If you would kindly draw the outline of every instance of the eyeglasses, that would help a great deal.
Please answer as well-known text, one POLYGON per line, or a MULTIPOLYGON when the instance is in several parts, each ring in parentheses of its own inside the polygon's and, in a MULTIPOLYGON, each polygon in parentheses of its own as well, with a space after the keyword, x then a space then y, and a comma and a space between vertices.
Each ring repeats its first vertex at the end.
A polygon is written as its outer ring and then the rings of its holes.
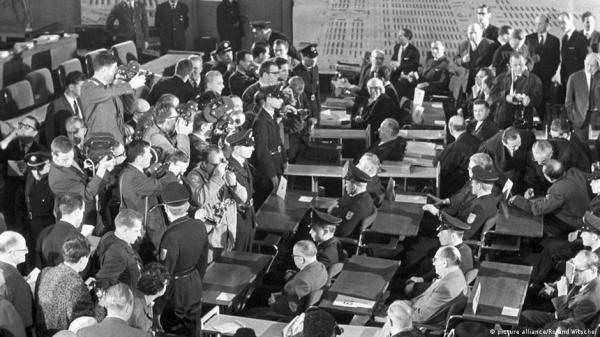
POLYGON ((30 251, 26 248, 22 248, 24 249, 15 249, 12 251, 17 252, 24 252, 28 253, 30 251))
POLYGON ((280 69, 279 71, 273 71, 275 72, 270 71, 266 72, 269 74, 276 75, 280 73, 280 69))
POLYGON ((34 131, 37 129, 35 127, 28 124, 22 123, 24 122, 20 122, 19 121, 18 126, 21 129, 28 128, 34 131))

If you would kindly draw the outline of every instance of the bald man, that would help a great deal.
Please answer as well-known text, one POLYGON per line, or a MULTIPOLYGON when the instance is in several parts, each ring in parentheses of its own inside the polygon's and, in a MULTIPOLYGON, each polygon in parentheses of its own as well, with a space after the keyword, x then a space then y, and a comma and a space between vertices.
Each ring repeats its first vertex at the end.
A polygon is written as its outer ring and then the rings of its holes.
POLYGON ((463 91, 469 94, 471 93, 471 89, 475 81, 475 75, 479 69, 490 66, 492 62, 493 54, 495 50, 495 45, 493 41, 483 37, 483 31, 481 25, 477 23, 470 24, 467 31, 468 39, 459 45, 459 52, 455 60, 455 62, 465 68, 468 74, 461 86, 463 87, 463 91))
POLYGON ((598 56, 591 53, 585 57, 584 64, 584 69, 577 71, 570 75, 567 84, 567 92, 565 102, 565 108, 567 112, 568 119, 572 122, 574 132, 582 141, 586 142, 589 138, 589 124, 593 126, 598 117, 598 112, 600 109, 600 62, 598 56))

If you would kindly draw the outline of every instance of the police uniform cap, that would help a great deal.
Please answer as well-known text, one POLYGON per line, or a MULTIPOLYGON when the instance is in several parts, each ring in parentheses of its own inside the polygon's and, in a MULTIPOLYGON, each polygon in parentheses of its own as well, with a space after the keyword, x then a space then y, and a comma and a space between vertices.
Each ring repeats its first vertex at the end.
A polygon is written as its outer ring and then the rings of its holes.
POLYGON ((365 183, 371 181, 371 177, 351 162, 349 164, 348 170, 344 178, 344 179, 349 180, 354 180, 358 182, 363 182, 365 183))
POLYGON ((304 325, 303 335, 310 336, 328 336, 335 331, 336 335, 341 334, 340 330, 333 316, 329 313, 321 309, 309 309, 306 313, 304 318, 303 327, 304 325))
POLYGON ((31 167, 37 167, 43 165, 49 161, 51 157, 50 152, 38 151, 36 152, 29 153, 25 155, 25 160, 28 166, 31 167))
POLYGON ((227 40, 223 40, 218 43, 215 50, 217 54, 223 53, 225 52, 232 51, 231 42, 227 40))
POLYGON ((467 224, 459 219, 450 215, 444 211, 442 211, 441 214, 441 223, 439 227, 438 226, 438 231, 446 230, 463 231, 471 229, 471 227, 467 224))
POLYGON ((284 94, 279 85, 272 85, 270 86, 260 87, 260 92, 266 96, 270 96, 270 97, 283 99, 284 98, 284 94))
POLYGON ((164 186, 161 192, 161 198, 164 204, 171 206, 180 206, 184 204, 189 201, 190 197, 190 193, 188 189, 181 183, 177 182, 171 182, 164 186))
POLYGON ((499 178, 496 172, 492 169, 491 170, 487 170, 479 166, 475 166, 472 170, 473 174, 473 179, 484 183, 492 183, 496 182, 499 178))
POLYGON ((322 226, 329 225, 333 225, 337 226, 341 223, 342 219, 325 212, 320 211, 313 207, 311 209, 312 215, 312 219, 311 223, 314 227, 314 225, 322 226))
POLYGON ((259 30, 265 29, 269 29, 271 26, 271 22, 269 21, 259 20, 261 21, 251 21, 250 24, 254 31, 259 30))
POLYGON ((252 136, 252 129, 249 129, 241 131, 232 134, 226 137, 225 141, 231 146, 254 146, 254 140, 252 136))
POLYGON ((314 58, 318 56, 319 56, 319 54, 317 50, 317 46, 319 46, 315 43, 308 43, 306 44, 301 44, 300 47, 300 51, 304 57, 314 58))
POLYGON ((581 231, 593 232, 594 233, 600 235, 600 217, 596 216, 591 212, 587 211, 584 215, 583 224, 581 228, 581 231))

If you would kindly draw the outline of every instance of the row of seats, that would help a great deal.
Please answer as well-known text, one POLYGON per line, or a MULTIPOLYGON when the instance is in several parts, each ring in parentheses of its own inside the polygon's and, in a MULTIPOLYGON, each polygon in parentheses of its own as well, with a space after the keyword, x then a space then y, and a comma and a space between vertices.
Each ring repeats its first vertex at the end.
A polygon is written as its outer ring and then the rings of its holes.
MULTIPOLYGON (((79 59, 75 58, 66 61, 60 64, 57 69, 53 72, 46 68, 37 69, 25 75, 24 79, 8 86, 4 88, 0 91, 0 120, 3 121, 22 115, 34 109, 44 106, 57 95, 64 91, 66 79, 71 72, 78 71, 84 72, 89 77, 93 76, 93 60, 94 56, 103 51, 108 51, 103 48, 86 53, 84 57, 84 67, 79 59)), ((137 60, 138 57, 136 47, 132 41, 126 41, 112 46, 111 50, 120 64, 125 64, 132 60, 137 60)))

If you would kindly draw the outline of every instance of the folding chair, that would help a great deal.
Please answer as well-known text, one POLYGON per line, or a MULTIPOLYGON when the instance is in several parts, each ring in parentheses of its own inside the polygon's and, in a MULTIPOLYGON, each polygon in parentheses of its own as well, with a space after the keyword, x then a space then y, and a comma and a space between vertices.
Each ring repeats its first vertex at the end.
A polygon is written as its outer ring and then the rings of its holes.
POLYGON ((349 238, 345 237, 338 237, 341 243, 347 245, 352 246, 356 246, 356 250, 355 254, 358 255, 363 247, 363 236, 365 232, 372 226, 375 221, 377 214, 377 209, 375 212, 362 220, 360 224, 361 230, 358 239, 349 238))
POLYGON ((25 75, 25 79, 30 83, 32 90, 34 94, 34 105, 41 105, 47 102, 51 99, 54 94, 54 86, 52 76, 50 71, 46 68, 42 68, 31 72, 25 75))
POLYGON ((84 58, 85 69, 88 77, 92 77, 94 73, 93 62, 94 57, 98 54, 102 52, 103 52, 108 50, 104 48, 100 48, 90 52, 85 55, 84 58))
POLYGON ((66 79, 69 74, 75 71, 83 72, 81 63, 78 58, 74 58, 66 61, 60 64, 57 69, 57 75, 59 87, 62 92, 66 89, 66 79))
POLYGON ((119 65, 125 64, 133 60, 138 61, 138 56, 136 47, 132 40, 116 44, 111 47, 112 54, 117 58, 119 65))

